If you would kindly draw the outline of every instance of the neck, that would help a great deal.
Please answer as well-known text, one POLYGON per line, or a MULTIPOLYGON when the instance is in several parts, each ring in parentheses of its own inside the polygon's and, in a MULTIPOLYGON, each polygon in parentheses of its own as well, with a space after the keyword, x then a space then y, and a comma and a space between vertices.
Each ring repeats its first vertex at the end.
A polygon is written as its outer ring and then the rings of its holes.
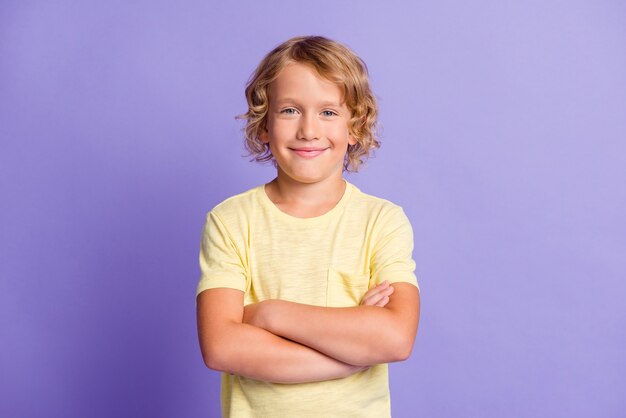
POLYGON ((302 183, 295 180, 286 175, 279 169, 277 177, 271 182, 274 191, 281 201, 292 201, 306 203, 319 203, 330 200, 338 201, 342 197, 346 187, 341 172, 336 175, 319 182, 309 183, 302 183))
POLYGON ((289 214, 299 217, 309 217, 318 216, 325 213, 334 207, 341 199, 345 193, 346 183, 343 178, 340 171, 337 176, 330 177, 319 182, 309 183, 303 183, 296 181, 283 173, 279 169, 278 175, 274 180, 267 184, 265 189, 268 196, 273 203, 280 209, 289 214))

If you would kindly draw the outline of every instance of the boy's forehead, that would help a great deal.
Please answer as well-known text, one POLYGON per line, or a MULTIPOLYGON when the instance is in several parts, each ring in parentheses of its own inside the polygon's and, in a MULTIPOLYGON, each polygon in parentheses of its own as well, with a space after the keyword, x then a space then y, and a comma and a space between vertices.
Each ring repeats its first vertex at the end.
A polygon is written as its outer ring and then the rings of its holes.
POLYGON ((291 61, 282 66, 282 68, 278 71, 274 81, 280 79, 284 79, 288 77, 302 77, 303 75, 312 76, 321 81, 327 83, 331 83, 336 84, 332 80, 330 74, 326 75, 324 74, 317 68, 312 64, 300 62, 291 61))
POLYGON ((268 91, 268 100, 278 102, 295 102, 304 97, 317 97, 321 99, 321 104, 328 105, 340 106, 345 103, 344 96, 344 86, 336 81, 322 75, 312 66, 296 62, 285 65, 270 84, 268 91))

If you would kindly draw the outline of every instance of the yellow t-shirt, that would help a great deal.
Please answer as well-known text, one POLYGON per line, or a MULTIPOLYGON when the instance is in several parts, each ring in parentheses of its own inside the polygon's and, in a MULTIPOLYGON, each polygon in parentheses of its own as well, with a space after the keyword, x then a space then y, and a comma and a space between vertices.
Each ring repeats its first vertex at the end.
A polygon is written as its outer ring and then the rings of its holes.
MULTIPOLYGON (((368 289, 383 281, 417 283, 414 273, 415 264, 412 258, 413 236, 410 224, 402 209, 388 201, 365 194, 347 181, 345 193, 336 206, 324 215, 312 218, 297 218, 284 213, 273 204, 261 186, 225 200, 208 213, 202 237, 200 256, 201 275, 196 294, 208 289, 224 287, 243 290, 245 304, 256 303, 268 299, 279 299, 320 306, 337 307, 357 306, 368 289)), ((378 418, 390 416, 387 364, 380 364, 346 378, 303 384, 275 384, 223 373, 221 395, 223 416, 236 418, 251 417, 373 417, 378 418)))

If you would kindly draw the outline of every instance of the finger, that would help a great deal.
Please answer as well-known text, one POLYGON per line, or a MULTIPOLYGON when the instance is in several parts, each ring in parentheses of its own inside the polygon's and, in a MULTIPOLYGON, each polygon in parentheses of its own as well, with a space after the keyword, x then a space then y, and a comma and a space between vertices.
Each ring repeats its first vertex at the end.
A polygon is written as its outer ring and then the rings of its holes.
POLYGON ((380 291, 385 289, 388 285, 388 282, 384 282, 380 284, 371 289, 366 292, 361 300, 361 304, 365 304, 366 302, 370 301, 371 298, 376 296, 380 291))
POLYGON ((374 306, 386 295, 377 294, 363 301, 362 305, 369 306, 374 306))
POLYGON ((384 281, 376 286, 368 290, 369 291, 365 294, 368 295, 372 295, 377 293, 383 291, 389 287, 389 283, 388 281, 384 281))
POLYGON ((374 293, 366 297, 364 297, 361 303, 363 305, 372 306, 379 302, 385 295, 384 293, 378 292, 379 293, 374 293))
POLYGON ((391 287, 388 282, 384 284, 378 285, 378 286, 368 291, 362 299, 379 298, 387 294, 389 294, 389 290, 391 287))
POLYGON ((366 292, 362 299, 362 302, 366 302, 370 303, 373 297, 374 298, 378 300, 380 298, 380 294, 388 289, 388 283, 383 283, 371 289, 366 292))
POLYGON ((391 286, 386 287, 388 288, 378 290, 374 294, 374 292, 369 295, 365 294, 367 295, 362 299, 361 305, 374 306, 378 304, 384 297, 388 297, 394 292, 394 288, 391 286))
POLYGON ((375 304, 375 306, 382 307, 386 306, 388 303, 390 299, 389 300, 389 296, 384 296, 379 302, 375 304))

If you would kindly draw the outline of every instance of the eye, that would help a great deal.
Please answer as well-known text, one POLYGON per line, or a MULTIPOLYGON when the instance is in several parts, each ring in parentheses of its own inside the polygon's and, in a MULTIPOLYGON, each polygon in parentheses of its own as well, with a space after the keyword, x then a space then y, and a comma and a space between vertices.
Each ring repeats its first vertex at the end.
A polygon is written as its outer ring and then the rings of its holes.
POLYGON ((329 117, 335 116, 339 115, 335 112, 330 110, 324 110, 323 112, 322 110, 322 115, 326 117, 329 117))
POLYGON ((287 108, 280 111, 281 114, 292 115, 296 114, 296 109, 292 108, 287 108))

